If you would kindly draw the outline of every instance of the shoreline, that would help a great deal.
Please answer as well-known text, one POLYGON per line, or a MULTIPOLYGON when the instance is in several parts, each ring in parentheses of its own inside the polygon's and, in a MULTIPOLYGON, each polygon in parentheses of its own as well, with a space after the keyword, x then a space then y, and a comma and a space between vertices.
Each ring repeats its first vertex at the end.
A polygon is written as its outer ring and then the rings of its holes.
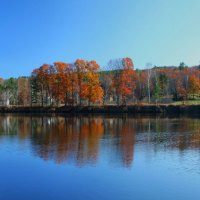
POLYGON ((91 114, 89 113, 97 114, 119 114, 123 113, 132 114, 200 114, 200 105, 137 105, 123 106, 110 105, 106 106, 64 106, 60 107, 46 106, 47 107, 37 106, 32 107, 30 106, 1 106, 0 109, 0 113, 30 113, 28 114, 35 113, 48 113, 69 114, 91 114))

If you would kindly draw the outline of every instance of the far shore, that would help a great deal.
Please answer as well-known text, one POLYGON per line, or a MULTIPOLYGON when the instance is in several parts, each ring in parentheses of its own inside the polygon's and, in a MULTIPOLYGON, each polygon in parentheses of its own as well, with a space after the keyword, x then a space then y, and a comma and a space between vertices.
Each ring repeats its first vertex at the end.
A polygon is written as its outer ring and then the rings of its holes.
POLYGON ((136 105, 118 106, 114 105, 98 106, 62 106, 58 107, 50 106, 43 106, 45 107, 39 106, 0 106, 0 113, 30 113, 28 114, 35 113, 60 113, 67 114, 74 113, 76 114, 81 113, 85 113, 85 114, 89 113, 102 114, 100 113, 111 114, 118 114, 122 113, 135 114, 200 114, 200 105, 181 105, 161 104, 163 105, 155 104, 146 104, 142 105, 136 105))

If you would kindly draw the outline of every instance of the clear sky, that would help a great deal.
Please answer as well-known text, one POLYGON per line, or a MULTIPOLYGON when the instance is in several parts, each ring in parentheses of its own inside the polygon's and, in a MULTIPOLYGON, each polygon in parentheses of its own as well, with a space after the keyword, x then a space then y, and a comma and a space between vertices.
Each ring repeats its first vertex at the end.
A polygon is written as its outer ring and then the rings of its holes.
POLYGON ((155 65, 177 65, 182 61, 189 65, 199 64, 200 58, 200 0, 0 0, 0 77, 7 78, 11 76, 30 75, 32 70, 40 66, 44 63, 52 63, 55 61, 72 62, 79 58, 90 60, 95 59, 101 66, 105 66, 109 59, 125 57, 131 57, 134 61, 136 68, 143 68, 148 61, 155 65))

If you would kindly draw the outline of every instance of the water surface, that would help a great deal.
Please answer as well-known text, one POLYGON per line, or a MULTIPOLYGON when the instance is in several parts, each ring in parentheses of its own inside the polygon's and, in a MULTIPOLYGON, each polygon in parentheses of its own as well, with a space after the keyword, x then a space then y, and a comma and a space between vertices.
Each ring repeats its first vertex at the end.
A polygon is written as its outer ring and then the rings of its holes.
POLYGON ((0 115, 0 199, 4 200, 39 199, 57 200, 68 199, 103 199, 110 200, 157 199, 172 199, 181 200, 185 199, 200 200, 200 119, 184 117, 179 118, 155 117, 137 117, 124 115, 108 116, 103 116, 99 115, 66 117, 62 116, 40 116, 10 115, 0 115))

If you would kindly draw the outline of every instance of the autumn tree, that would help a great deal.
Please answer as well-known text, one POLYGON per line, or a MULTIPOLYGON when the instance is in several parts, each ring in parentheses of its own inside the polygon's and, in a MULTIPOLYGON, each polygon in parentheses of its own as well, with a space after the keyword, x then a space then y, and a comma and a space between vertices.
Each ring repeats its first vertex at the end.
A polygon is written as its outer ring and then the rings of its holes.
POLYGON ((120 87, 120 91, 122 96, 122 103, 125 104, 126 104, 127 100, 129 97, 133 97, 135 87, 135 73, 133 69, 134 65, 132 59, 128 58, 125 58, 121 61, 123 61, 122 80, 120 87))
POLYGON ((68 64, 63 62, 54 62, 54 69, 52 74, 51 75, 52 93, 53 98, 56 100, 57 105, 62 102, 66 102, 67 94, 68 96, 69 86, 69 82, 67 78, 67 76, 68 64))
POLYGON ((197 76, 193 75, 189 77, 189 84, 188 93, 193 96, 193 100, 195 98, 195 94, 200 94, 200 80, 197 76))
POLYGON ((176 95, 177 99, 181 100, 185 100, 187 96, 187 92, 184 86, 183 85, 183 84, 180 79, 176 81, 176 95))
POLYGON ((67 78, 69 82, 69 94, 68 98, 67 103, 73 105, 76 103, 77 103, 77 99, 76 96, 77 98, 78 85, 78 81, 75 64, 73 63, 74 64, 69 64, 68 73, 67 78))
POLYGON ((168 74, 170 81, 170 91, 173 96, 174 100, 185 100, 187 97, 187 93, 186 84, 184 84, 184 70, 181 70, 174 68, 170 74, 168 74))
POLYGON ((83 60, 79 59, 78 58, 75 62, 75 65, 77 78, 78 98, 79 105, 82 105, 82 101, 87 95, 87 89, 88 89, 86 84, 85 83, 86 72, 87 62, 83 60))
POLYGON ((37 82, 37 86, 38 92, 40 96, 40 100, 42 107, 44 104, 44 100, 46 103, 47 104, 49 92, 49 74, 48 69, 49 71, 49 65, 47 64, 46 64, 42 65, 42 66, 38 68, 33 70, 32 75, 32 79, 36 79, 34 80, 37 82))
POLYGON ((122 75, 123 63, 123 59, 119 58, 120 59, 115 59, 111 60, 108 62, 108 66, 112 72, 111 79, 112 77, 112 89, 111 89, 113 97, 117 100, 116 101, 117 105, 119 105, 121 100, 121 93, 120 89, 122 84, 122 75))
POLYGON ((88 100, 89 104, 97 102, 102 103, 103 98, 104 94, 104 92, 102 88, 100 83, 99 76, 100 76, 98 70, 99 72, 100 66, 95 62, 97 61, 89 61, 91 62, 87 62, 87 66, 86 67, 87 71, 86 76, 86 91, 85 96, 88 100))
POLYGON ((110 66, 113 71, 112 79, 112 83, 113 91, 117 99, 117 104, 119 105, 120 103, 125 104, 126 104, 127 98, 133 96, 133 92, 135 88, 135 74, 133 69, 134 65, 132 60, 129 58, 125 58, 121 59, 117 59, 109 61, 108 65, 110 66))

